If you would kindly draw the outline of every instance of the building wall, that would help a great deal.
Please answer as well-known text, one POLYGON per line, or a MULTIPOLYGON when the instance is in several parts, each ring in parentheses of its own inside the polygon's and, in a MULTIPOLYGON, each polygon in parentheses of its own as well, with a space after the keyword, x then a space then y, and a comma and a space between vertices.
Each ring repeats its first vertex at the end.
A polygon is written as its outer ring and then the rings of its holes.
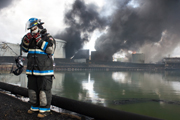
POLYGON ((145 55, 141 53, 135 53, 137 54, 132 54, 132 60, 131 58, 132 63, 145 63, 145 55))
POLYGON ((65 50, 64 46, 65 48, 66 41, 59 39, 55 39, 56 41, 56 49, 54 54, 54 58, 66 58, 65 50))
POLYGON ((171 58, 164 58, 164 62, 167 63, 180 63, 180 58, 178 57, 173 57, 171 58))
MULTIPOLYGON (((0 56, 4 56, 8 57, 6 56, 12 56, 10 57, 15 56, 21 55, 20 54, 20 46, 19 44, 7 43, 4 43, 0 44, 0 56)), ((66 41, 58 39, 54 39, 56 40, 56 49, 54 54, 54 58, 64 58, 66 57, 65 53, 65 49, 64 47, 66 43, 66 41)), ((26 57, 27 55, 27 53, 22 52, 22 56, 26 57)))
POLYGON ((111 57, 107 55, 107 57, 104 53, 97 51, 91 51, 91 61, 107 61, 105 62, 109 61, 109 62, 113 60, 113 57, 111 57))
POLYGON ((178 57, 172 58, 174 57, 170 58, 164 58, 165 68, 165 69, 178 70, 180 69, 180 58, 178 57))
POLYGON ((73 59, 89 59, 89 49, 84 49, 80 50, 74 55, 73 59))
POLYGON ((0 44, 0 56, 15 56, 20 55, 20 45, 19 44, 7 43, 4 43, 0 44))

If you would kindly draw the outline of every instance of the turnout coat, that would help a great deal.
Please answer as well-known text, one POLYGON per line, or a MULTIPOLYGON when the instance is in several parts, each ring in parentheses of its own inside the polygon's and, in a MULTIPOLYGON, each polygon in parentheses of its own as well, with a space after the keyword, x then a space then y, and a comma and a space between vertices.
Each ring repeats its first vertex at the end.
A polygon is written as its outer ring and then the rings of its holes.
POLYGON ((28 41, 27 40, 27 36, 25 35, 22 40, 21 46, 23 51, 28 53, 27 58, 27 65, 26 74, 29 75, 41 76, 52 75, 52 76, 54 75, 53 64, 53 60, 52 56, 54 52, 55 48, 55 40, 51 35, 47 33, 46 29, 43 29, 40 33, 41 37, 41 41, 40 39, 36 44, 36 42, 35 38, 33 38, 28 41))

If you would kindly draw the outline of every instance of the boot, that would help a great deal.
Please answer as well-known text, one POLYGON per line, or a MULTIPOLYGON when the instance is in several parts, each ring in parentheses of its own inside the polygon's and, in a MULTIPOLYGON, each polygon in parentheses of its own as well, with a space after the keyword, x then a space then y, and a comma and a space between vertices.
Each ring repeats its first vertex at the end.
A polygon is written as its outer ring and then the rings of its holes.
POLYGON ((39 111, 34 111, 30 109, 29 109, 27 113, 29 114, 33 114, 34 113, 39 111))
POLYGON ((47 116, 53 114, 50 112, 39 112, 37 116, 37 117, 42 118, 43 118, 47 116))
POLYGON ((28 111, 27 113, 30 114, 34 113, 39 111, 39 107, 35 107, 31 106, 31 107, 28 111))

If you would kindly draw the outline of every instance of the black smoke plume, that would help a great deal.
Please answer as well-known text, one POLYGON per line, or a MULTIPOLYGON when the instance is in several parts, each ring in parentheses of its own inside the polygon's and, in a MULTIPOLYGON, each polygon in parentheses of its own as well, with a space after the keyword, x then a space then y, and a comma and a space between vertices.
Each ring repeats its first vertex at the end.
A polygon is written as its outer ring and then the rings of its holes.
POLYGON ((65 47, 66 53, 66 58, 69 58, 73 56, 77 51, 83 47, 84 43, 89 41, 91 34, 95 29, 103 29, 106 23, 106 21, 105 19, 100 17, 98 12, 97 11, 98 8, 95 5, 91 4, 84 4, 86 3, 82 0, 77 0, 73 3, 72 8, 72 9, 67 12, 66 12, 64 20, 66 25, 68 25, 68 27, 62 32, 56 35, 55 37, 67 41, 67 43, 65 47))
POLYGON ((12 0, 0 0, 0 11, 3 7, 4 8, 11 4, 12 0))
POLYGON ((114 5, 116 8, 115 12, 112 14, 111 18, 112 18, 108 28, 107 32, 105 33, 96 40, 95 49, 103 54, 107 58, 111 59, 112 55, 122 49, 126 50, 139 51, 145 53, 146 58, 148 58, 149 62, 155 60, 159 60, 172 52, 176 46, 180 43, 180 13, 179 15, 180 7, 180 0, 133 0, 135 4, 130 4, 131 0, 116 0, 114 5))

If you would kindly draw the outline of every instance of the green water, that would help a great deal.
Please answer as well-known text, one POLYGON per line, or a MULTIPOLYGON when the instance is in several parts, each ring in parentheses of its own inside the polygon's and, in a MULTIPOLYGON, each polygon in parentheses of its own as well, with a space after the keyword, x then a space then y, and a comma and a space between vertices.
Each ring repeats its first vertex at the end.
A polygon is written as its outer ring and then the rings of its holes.
MULTIPOLYGON (((130 72, 118 71, 120 72, 104 72, 100 71, 92 72, 87 71, 85 72, 56 72, 55 75, 56 79, 53 80, 53 85, 52 94, 72 99, 91 103, 100 105, 111 108, 125 111, 139 114, 149 116, 166 120, 180 120, 180 72, 130 72)), ((19 77, 7 74, 0 74, 0 81, 11 83, 24 87, 27 87, 27 82, 26 76, 27 75, 23 74, 19 77)))

